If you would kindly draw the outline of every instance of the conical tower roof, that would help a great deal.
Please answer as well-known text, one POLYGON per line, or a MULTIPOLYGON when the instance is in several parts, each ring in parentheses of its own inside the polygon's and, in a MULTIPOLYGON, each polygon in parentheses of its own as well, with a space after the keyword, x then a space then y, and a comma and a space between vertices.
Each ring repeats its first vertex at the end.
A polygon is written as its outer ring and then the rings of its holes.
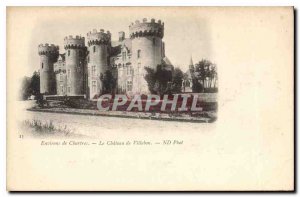
POLYGON ((193 63, 192 57, 191 55, 190 64, 189 63, 190 66, 194 64, 193 63))

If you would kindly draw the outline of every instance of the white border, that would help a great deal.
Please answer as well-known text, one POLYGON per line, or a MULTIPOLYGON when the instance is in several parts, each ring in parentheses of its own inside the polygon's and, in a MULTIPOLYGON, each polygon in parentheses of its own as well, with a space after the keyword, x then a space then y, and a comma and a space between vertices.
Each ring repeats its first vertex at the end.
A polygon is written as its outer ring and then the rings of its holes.
MULTIPOLYGON (((0 40, 1 45, 0 52, 1 69, 0 72, 0 89, 2 93, 0 99, 0 134, 1 132, 0 141, 1 160, 0 163, 0 196, 7 196, 12 194, 6 191, 6 121, 6 6, 294 6, 296 9, 299 8, 300 1, 294 0, 255 0, 233 0, 227 1, 207 0, 203 1, 189 0, 178 2, 174 0, 150 0, 146 1, 138 0, 107 0, 103 1, 95 0, 52 0, 48 1, 28 0, 24 1, 18 0, 0 0, 1 9, 0 22, 1 23, 0 30, 1 35, 0 40)), ((26 194, 29 196, 40 196, 44 194, 26 194)), ((201 195, 215 196, 220 194, 207 194, 203 193, 201 195)), ((297 92, 299 92, 299 85, 297 82, 297 92)), ((265 194, 255 194, 258 196, 262 196, 265 194)), ((299 20, 297 20, 297 27, 299 24, 299 20)), ((62 196, 65 194, 58 194, 58 196, 62 196)), ((299 49, 296 55, 299 56, 299 49)), ((299 122, 299 115, 296 120, 299 122)), ((297 74, 299 77, 299 67, 297 74)), ((243 194, 237 194, 237 196, 241 196, 243 194)), ((299 142, 299 133, 297 141, 299 142)), ((284 195, 289 195, 291 194, 285 193, 284 195)), ((299 188, 299 183, 296 188, 299 188)), ((100 194, 103 195, 110 195, 108 194, 100 194)), ((81 196, 86 194, 80 194, 81 196)))

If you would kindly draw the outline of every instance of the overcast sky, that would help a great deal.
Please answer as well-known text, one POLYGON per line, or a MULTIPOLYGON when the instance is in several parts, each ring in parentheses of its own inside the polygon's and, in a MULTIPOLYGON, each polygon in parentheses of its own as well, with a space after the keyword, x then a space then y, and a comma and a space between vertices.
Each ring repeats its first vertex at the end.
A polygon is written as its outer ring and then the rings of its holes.
POLYGON ((23 44, 24 50, 20 58, 24 58, 24 66, 28 67, 26 74, 30 74, 39 67, 39 57, 37 51, 37 46, 41 43, 57 44, 60 48, 60 53, 64 53, 63 42, 64 37, 70 35, 74 36, 79 35, 86 37, 86 34, 93 29, 101 30, 99 29, 109 30, 112 34, 112 40, 118 40, 118 31, 124 31, 127 38, 129 35, 129 26, 131 22, 145 18, 149 20, 152 18, 159 19, 165 24, 165 31, 163 40, 165 44, 166 55, 174 66, 179 66, 185 72, 192 56, 195 63, 203 58, 211 58, 210 33, 210 29, 207 17, 199 12, 188 12, 193 9, 184 8, 180 9, 172 8, 148 8, 144 9, 140 8, 90 8, 37 8, 14 10, 20 13, 18 15, 20 22, 15 25, 14 29, 19 29, 24 32, 19 43, 23 44))

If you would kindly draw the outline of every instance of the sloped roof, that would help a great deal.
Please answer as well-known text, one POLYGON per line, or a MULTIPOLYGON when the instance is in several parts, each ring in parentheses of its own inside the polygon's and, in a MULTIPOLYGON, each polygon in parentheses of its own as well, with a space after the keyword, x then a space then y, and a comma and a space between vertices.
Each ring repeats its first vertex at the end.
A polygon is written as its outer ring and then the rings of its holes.
POLYGON ((61 54, 59 54, 58 61, 63 61, 64 63, 65 59, 65 53, 61 54))
POLYGON ((168 70, 172 71, 174 68, 174 67, 168 58, 166 56, 162 59, 165 65, 165 69, 168 70))
POLYGON ((172 65, 172 64, 168 58, 168 57, 165 56, 163 59, 164 63, 167 65, 172 65))
POLYGON ((125 47, 126 47, 126 48, 129 52, 130 54, 132 50, 132 44, 130 38, 127 38, 122 41, 112 41, 111 43, 112 47, 112 51, 111 52, 112 56, 115 56, 121 53, 121 49, 125 47))

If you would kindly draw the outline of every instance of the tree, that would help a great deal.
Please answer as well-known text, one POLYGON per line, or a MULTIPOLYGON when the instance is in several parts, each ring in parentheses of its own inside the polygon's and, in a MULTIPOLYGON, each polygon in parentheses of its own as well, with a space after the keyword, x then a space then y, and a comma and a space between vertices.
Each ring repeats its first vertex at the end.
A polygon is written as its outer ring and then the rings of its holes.
POLYGON ((148 67, 145 67, 146 73, 145 78, 146 82, 147 80, 149 91, 153 94, 163 95, 167 93, 169 94, 182 92, 181 91, 183 76, 183 72, 178 68, 170 70, 166 69, 165 70, 166 66, 162 64, 163 65, 158 65, 156 70, 153 69, 148 67))
POLYGON ((172 74, 172 88, 171 92, 174 93, 181 93, 182 91, 182 84, 184 76, 183 72, 178 68, 175 68, 172 74))
POLYGON ((24 100, 28 99, 28 97, 32 95, 37 96, 39 93, 40 95, 40 78, 39 73, 35 71, 32 76, 33 77, 24 77, 22 81, 21 90, 21 95, 20 95, 22 100, 24 100))
POLYGON ((212 88, 213 81, 215 80, 216 76, 216 66, 214 64, 210 64, 209 66, 208 64, 207 73, 207 78, 206 76, 207 80, 207 88, 210 89, 212 88))
POLYGON ((195 71, 192 76, 193 85, 192 90, 193 88, 193 92, 204 92, 208 91, 211 92, 212 90, 212 84, 214 80, 214 87, 215 89, 217 76, 216 65, 211 62, 211 61, 204 59, 202 59, 199 63, 195 65, 195 71))
POLYGON ((35 71, 32 76, 31 79, 30 87, 31 89, 31 94, 36 96, 36 95, 40 93, 40 77, 39 72, 37 72, 35 71))
POLYGON ((104 73, 105 74, 100 76, 100 82, 101 80, 103 87, 102 85, 102 90, 101 94, 105 94, 109 93, 112 94, 114 89, 116 88, 116 80, 113 75, 111 71, 109 70, 108 70, 104 73))
POLYGON ((21 97, 20 99, 24 100, 29 99, 27 98, 31 95, 30 90, 30 85, 31 81, 30 77, 26 77, 26 76, 22 78, 21 92, 20 97, 21 97))
POLYGON ((153 94, 163 95, 168 92, 169 88, 168 84, 172 81, 172 72, 165 69, 164 69, 162 65, 157 65, 157 69, 156 70, 147 67, 145 68, 147 73, 145 77, 146 82, 147 80, 149 91, 153 94))
POLYGON ((149 67, 145 67, 146 72, 145 79, 147 82, 149 91, 153 94, 157 93, 156 92, 155 90, 156 76, 155 70, 149 67))
POLYGON ((192 88, 192 92, 196 93, 203 92, 204 87, 203 86, 199 81, 198 79, 194 78, 192 78, 192 85, 193 83, 192 88))
POLYGON ((147 81, 149 90, 152 94, 155 94, 162 95, 168 92, 170 87, 169 86, 169 82, 173 81, 172 80, 172 72, 163 68, 165 67, 162 65, 157 65, 157 69, 155 70, 151 68, 145 67, 146 71, 145 80, 147 81))
POLYGON ((211 80, 211 85, 213 82, 213 85, 214 83, 213 88, 216 88, 216 84, 218 76, 217 75, 216 65, 212 65, 211 70, 211 76, 210 74, 211 80))

